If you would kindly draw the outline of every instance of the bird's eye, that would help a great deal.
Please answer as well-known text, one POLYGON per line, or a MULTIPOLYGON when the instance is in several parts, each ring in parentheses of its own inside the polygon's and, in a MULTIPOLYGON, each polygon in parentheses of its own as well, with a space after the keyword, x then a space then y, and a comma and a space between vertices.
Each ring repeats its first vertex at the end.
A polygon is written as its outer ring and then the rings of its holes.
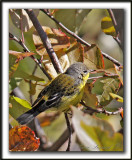
POLYGON ((86 74, 88 71, 86 70, 82 71, 86 74))

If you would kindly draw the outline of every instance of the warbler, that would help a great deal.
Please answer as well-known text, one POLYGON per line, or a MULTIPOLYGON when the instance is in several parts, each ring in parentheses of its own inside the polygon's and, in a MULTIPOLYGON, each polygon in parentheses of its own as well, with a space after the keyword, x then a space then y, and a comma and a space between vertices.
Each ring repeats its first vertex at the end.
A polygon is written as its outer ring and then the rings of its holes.
POLYGON ((32 109, 29 110, 25 113, 20 116, 16 119, 21 125, 26 124, 30 122, 35 117, 42 112, 48 109, 54 108, 53 109, 63 112, 67 112, 70 108, 70 105, 72 105, 76 106, 81 100, 83 95, 84 87, 88 79, 89 75, 89 73, 93 70, 88 69, 85 64, 81 63, 82 62, 78 62, 73 64, 66 70, 66 72, 59 75, 53 80, 51 81, 49 85, 44 88, 39 94, 37 99, 35 101, 32 106, 32 109))

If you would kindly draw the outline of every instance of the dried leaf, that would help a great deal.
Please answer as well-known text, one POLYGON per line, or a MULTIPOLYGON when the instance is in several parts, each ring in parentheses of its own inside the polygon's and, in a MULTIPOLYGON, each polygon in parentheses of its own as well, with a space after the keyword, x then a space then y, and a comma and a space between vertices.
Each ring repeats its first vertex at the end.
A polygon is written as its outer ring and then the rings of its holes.
POLYGON ((96 96, 96 94, 94 94, 91 92, 93 87, 93 84, 91 83, 87 83, 85 86, 84 92, 82 100, 85 101, 85 104, 90 107, 95 108, 96 108, 98 104, 98 100, 96 96))
POLYGON ((92 45, 90 46, 92 47, 89 47, 85 46, 84 49, 84 62, 88 68, 97 69, 104 69, 105 65, 104 67, 104 60, 100 49, 94 44, 92 45))
POLYGON ((35 95, 36 91, 37 80, 34 84, 31 80, 30 85, 30 92, 29 90, 30 95, 35 95))
POLYGON ((114 65, 116 73, 117 73, 122 84, 123 86, 123 66, 119 68, 118 66, 114 65))
POLYGON ((11 129, 10 128, 9 135, 9 151, 35 151, 39 148, 40 142, 39 138, 36 137, 34 131, 32 131, 29 127, 25 126, 17 126, 15 127, 11 129))
MULTIPOLYGON (((57 29, 53 29, 49 27, 43 26, 42 27, 43 29, 46 33, 50 41, 52 46, 53 46, 54 51, 57 51, 61 49, 66 48, 70 45, 68 36, 60 30, 57 29)), ((44 47, 40 37, 39 36, 37 32, 38 31, 34 31, 33 36, 34 45, 35 45, 37 53, 42 56, 43 55, 47 55, 47 52, 45 47, 44 47)))
POLYGON ((70 64, 72 64, 76 62, 83 62, 84 50, 82 45, 80 44, 82 43, 78 43, 75 39, 70 39, 70 43, 71 41, 70 46, 71 47, 67 48, 67 50, 65 52, 68 56, 70 64))

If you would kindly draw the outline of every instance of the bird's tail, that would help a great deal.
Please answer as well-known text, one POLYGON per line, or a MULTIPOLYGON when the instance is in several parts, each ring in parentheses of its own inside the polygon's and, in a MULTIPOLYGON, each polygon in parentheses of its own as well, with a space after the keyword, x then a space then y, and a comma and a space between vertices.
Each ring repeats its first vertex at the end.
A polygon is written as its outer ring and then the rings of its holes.
POLYGON ((37 115, 44 111, 48 109, 48 108, 45 107, 45 109, 44 107, 42 111, 41 108, 43 106, 40 105, 39 107, 38 105, 34 107, 23 114, 21 115, 16 119, 21 125, 26 124, 33 120, 37 115))

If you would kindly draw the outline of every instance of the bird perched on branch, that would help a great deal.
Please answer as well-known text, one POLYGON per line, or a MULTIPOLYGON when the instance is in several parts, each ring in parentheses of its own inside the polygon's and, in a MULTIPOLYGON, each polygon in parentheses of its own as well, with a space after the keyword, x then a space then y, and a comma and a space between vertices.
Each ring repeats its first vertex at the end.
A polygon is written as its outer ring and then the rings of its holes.
POLYGON ((70 109, 70 105, 76 105, 81 101, 83 94, 84 87, 88 79, 90 71, 94 71, 89 69, 83 63, 79 62, 76 63, 72 64, 66 71, 66 72, 59 75, 53 80, 51 81, 49 85, 44 88, 39 94, 38 97, 33 104, 31 109, 17 118, 16 120, 21 124, 26 124, 32 120, 39 114, 44 111, 52 108, 55 110, 59 111, 66 112, 70 109))

